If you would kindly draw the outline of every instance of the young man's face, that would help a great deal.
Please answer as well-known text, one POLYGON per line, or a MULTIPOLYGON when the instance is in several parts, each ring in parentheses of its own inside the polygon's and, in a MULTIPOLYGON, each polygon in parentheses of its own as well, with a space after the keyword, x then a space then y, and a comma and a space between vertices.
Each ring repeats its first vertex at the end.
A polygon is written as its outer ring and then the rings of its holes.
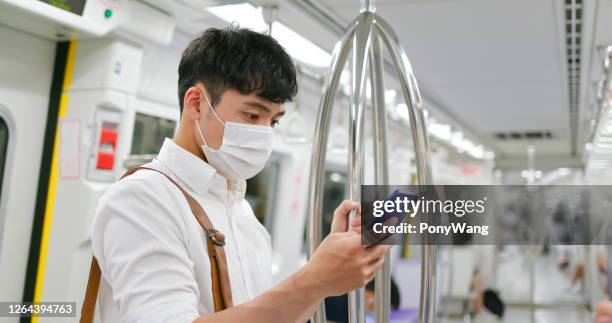
MULTIPOLYGON (((273 127, 277 124, 285 112, 282 104, 275 103, 260 97, 253 93, 246 95, 232 89, 228 89, 222 94, 218 103, 213 110, 222 122, 232 122, 273 127)), ((209 107, 209 103, 206 98, 202 93, 203 87, 200 83, 190 90, 196 89, 194 96, 199 92, 200 97, 198 122, 200 126, 207 145, 213 149, 219 149, 222 143, 224 130, 224 126, 215 116, 209 107)), ((200 145, 204 143, 196 132, 196 142, 200 145)), ((209 94, 205 92, 209 99, 209 94)))

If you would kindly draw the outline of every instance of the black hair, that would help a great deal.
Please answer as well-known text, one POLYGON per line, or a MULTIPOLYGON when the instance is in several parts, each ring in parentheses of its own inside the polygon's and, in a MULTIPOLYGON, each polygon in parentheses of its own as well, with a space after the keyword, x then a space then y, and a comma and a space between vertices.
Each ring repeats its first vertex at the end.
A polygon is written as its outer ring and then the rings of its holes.
POLYGON ((211 28, 206 30, 189 44, 182 54, 178 70, 178 93, 180 110, 182 114, 184 96, 188 89, 199 81, 205 85, 213 107, 220 101, 221 96, 225 90, 232 89, 236 90, 243 94, 255 93, 259 96, 275 103, 282 103, 293 100, 297 92, 296 69, 290 57, 283 48, 274 38, 248 29, 239 28, 231 26, 223 29, 211 28))
MULTIPOLYGON (((390 287, 391 309, 395 310, 399 308, 400 304, 400 296, 399 289, 393 278, 391 276, 390 287)), ((373 292, 375 291, 375 281, 373 278, 366 286, 366 290, 373 292)))
POLYGON ((484 306, 488 311, 497 316, 501 319, 503 316, 505 308, 504 302, 502 301, 497 292, 496 292, 487 288, 483 293, 484 306))

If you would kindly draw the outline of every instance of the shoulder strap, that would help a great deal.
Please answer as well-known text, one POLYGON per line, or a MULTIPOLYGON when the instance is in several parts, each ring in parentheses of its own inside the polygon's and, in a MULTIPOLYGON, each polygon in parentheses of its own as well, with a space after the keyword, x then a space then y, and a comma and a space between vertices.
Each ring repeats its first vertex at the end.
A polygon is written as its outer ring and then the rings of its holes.
MULTIPOLYGON (((163 175, 179 189, 185 197, 195 218, 201 226, 208 237, 207 241, 208 253, 211 265, 212 287, 215 311, 220 311, 233 306, 229 276, 226 257, 223 247, 225 244, 225 238, 223 234, 214 228, 210 220, 205 212, 198 202, 174 180, 163 172, 152 168, 142 167, 137 167, 126 172, 121 178, 128 176, 139 170, 148 170, 155 171, 163 175)), ((95 307, 101 276, 101 272, 96 258, 92 257, 91 267, 85 296, 81 313, 80 323, 92 323, 93 321, 95 307)))

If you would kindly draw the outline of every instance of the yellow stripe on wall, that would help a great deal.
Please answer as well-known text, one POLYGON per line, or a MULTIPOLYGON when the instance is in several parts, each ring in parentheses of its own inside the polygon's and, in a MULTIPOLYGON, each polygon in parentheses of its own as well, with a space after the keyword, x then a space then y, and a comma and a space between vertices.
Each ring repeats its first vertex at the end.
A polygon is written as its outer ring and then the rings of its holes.
MULTIPOLYGON (((55 132, 48 191, 44 214, 43 225, 39 258, 34 295, 33 302, 42 302, 48 246, 54 214, 59 168, 59 123, 67 114, 69 103, 69 95, 68 91, 71 87, 74 64, 76 56, 77 40, 71 40, 69 46, 63 84, 62 93, 60 99, 60 105, 58 113, 58 125, 55 132)), ((33 315, 31 323, 38 323, 38 317, 33 315)))

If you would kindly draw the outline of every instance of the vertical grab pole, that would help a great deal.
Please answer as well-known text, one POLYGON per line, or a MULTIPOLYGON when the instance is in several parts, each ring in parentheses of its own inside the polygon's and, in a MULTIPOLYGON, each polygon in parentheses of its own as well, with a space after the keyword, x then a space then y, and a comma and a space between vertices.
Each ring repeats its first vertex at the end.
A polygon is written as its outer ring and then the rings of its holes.
MULTIPOLYGON (((429 156, 429 148, 425 125, 425 120, 421 104, 421 99, 417 83, 412 70, 409 60, 401 47, 397 36, 386 22, 382 18, 376 17, 376 33, 380 35, 389 53, 398 76, 404 97, 409 109, 410 121, 417 168, 417 176, 419 185, 432 185, 432 179, 429 156)), ((436 245, 431 241, 431 237, 425 236, 422 247, 421 279, 419 313, 419 323, 431 323, 435 317, 437 252, 436 245)))
POLYGON ((366 11, 375 12, 375 0, 360 0, 360 12, 366 11))
MULTIPOLYGON (((322 204, 325 160, 332 106, 342 70, 347 60, 348 53, 353 47, 352 68, 352 85, 349 132, 349 175, 348 179, 349 199, 360 200, 361 186, 363 179, 364 143, 363 132, 364 97, 368 66, 371 70, 372 104, 374 123, 375 178, 377 183, 388 184, 386 120, 383 85, 381 39, 387 49, 393 61, 410 114, 411 129, 417 164, 418 180, 420 185, 428 185, 432 183, 429 156, 429 150, 420 95, 416 81, 409 62, 394 32, 384 20, 374 14, 374 0, 362 0, 361 14, 353 21, 334 49, 329 74, 320 104, 314 138, 309 187, 309 204, 311 217, 308 228, 309 248, 309 257, 313 254, 322 240, 322 204), (374 48, 370 51, 370 41, 374 48)), ((420 323, 430 323, 435 315, 436 247, 430 240, 423 245, 420 305, 420 323)), ((377 284, 377 322, 388 322, 390 280, 388 254, 385 266, 377 274, 377 280, 384 284, 377 284)), ((364 323, 364 292, 363 288, 349 293, 349 323, 364 323)), ((312 319, 312 323, 325 323, 325 306, 322 302, 312 319)), ((354 219, 357 215, 352 211, 349 218, 354 219)))
MULTIPOLYGON (((342 72, 347 60, 349 52, 351 48, 353 37, 358 20, 354 20, 338 42, 335 47, 332 56, 332 60, 325 85, 322 99, 319 106, 313 144, 313 153, 311 159, 308 203, 309 209, 310 219, 308 227, 309 259, 316 250, 322 240, 322 206, 324 175, 324 169, 329 131, 329 127, 335 96, 342 72)), ((322 323, 326 322, 325 309, 324 303, 322 301, 311 320, 312 323, 322 323)))
MULTIPOLYGON (((364 100, 367 75, 367 67, 369 53, 369 49, 374 21, 374 13, 366 11, 359 15, 353 43, 352 64, 352 75, 349 127, 348 183, 349 195, 349 199, 355 201, 360 201, 361 185, 363 181, 362 176, 364 147, 363 128, 364 100)), ((364 288, 360 288, 355 291, 349 292, 348 300, 349 312, 348 310, 349 323, 365 323, 365 304, 364 300, 365 294, 364 288)), ((357 215, 355 211, 352 211, 349 216, 349 221, 353 220, 357 215)))
MULTIPOLYGON (((376 33, 372 38, 369 63, 372 99, 373 135, 374 169, 375 167, 374 180, 375 185, 389 185, 388 162, 387 129, 386 122, 386 110, 384 90, 382 44, 376 33)), ((390 311, 390 267, 391 269, 389 251, 385 256, 385 261, 382 266, 377 272, 375 278, 375 314, 377 323, 388 323, 390 311)))

